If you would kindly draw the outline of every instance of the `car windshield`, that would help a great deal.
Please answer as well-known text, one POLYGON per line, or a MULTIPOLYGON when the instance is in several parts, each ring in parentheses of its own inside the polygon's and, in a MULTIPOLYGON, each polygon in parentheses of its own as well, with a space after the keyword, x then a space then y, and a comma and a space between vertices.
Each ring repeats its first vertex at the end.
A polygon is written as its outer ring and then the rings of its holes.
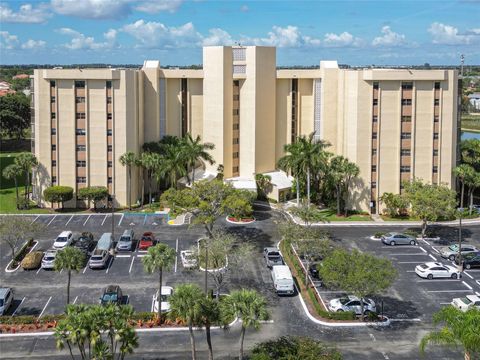
POLYGON ((67 242, 67 237, 58 237, 56 240, 56 242, 67 242))
POLYGON ((102 256, 100 255, 95 255, 91 257, 91 260, 96 261, 100 261, 102 260, 102 256))
POLYGON ((164 302, 168 301, 168 300, 170 296, 171 295, 168 295, 162 294, 160 298, 161 303, 162 302, 164 302))
POLYGON ((458 251, 458 245, 454 244, 456 245, 453 245, 449 246, 449 249, 452 251, 458 251))
POLYGON ((427 269, 429 267, 425 264, 422 264, 418 266, 423 269, 427 269))
POLYGON ((340 298, 339 300, 342 305, 343 305, 347 304, 350 300, 349 298, 340 298))
POLYGON ((468 304, 472 303, 472 301, 466 297, 464 298, 462 298, 461 301, 467 305, 470 305, 468 304))
POLYGON ((106 302, 113 302, 117 301, 118 297, 117 298, 117 293, 107 293, 103 295, 103 301, 106 302))
POLYGON ((44 260, 49 261, 51 261, 55 259, 55 255, 46 255, 44 258, 44 260))
POLYGON ((273 260, 277 260, 281 257, 280 256, 279 254, 269 254, 268 257, 268 259, 273 260))
POLYGON ((119 241, 120 242, 130 242, 130 238, 128 237, 126 237, 122 236, 119 241))

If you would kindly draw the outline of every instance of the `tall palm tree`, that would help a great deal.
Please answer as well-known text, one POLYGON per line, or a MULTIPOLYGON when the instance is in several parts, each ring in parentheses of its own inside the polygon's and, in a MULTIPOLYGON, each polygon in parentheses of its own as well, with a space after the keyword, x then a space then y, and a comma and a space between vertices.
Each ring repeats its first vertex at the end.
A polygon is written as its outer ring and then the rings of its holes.
POLYGON ((177 145, 169 145, 164 145, 164 152, 161 157, 162 161, 156 170, 157 177, 161 178, 163 177, 167 177, 169 181, 171 187, 176 188, 177 180, 180 177, 187 175, 186 165, 187 163, 185 155, 186 155, 181 146, 177 145))
POLYGON ((265 175, 260 173, 255 175, 256 185, 257 185, 258 195, 259 199, 264 200, 268 199, 267 198, 267 193, 269 190, 271 186, 271 181, 272 179, 270 175, 265 175))
POLYGON ((187 174, 190 167, 192 170, 192 183, 196 182, 195 181, 195 165, 197 161, 201 160, 207 162, 212 166, 215 162, 211 154, 208 153, 208 150, 213 150, 216 146, 212 143, 201 143, 201 139, 199 135, 194 139, 190 133, 187 133, 182 140, 182 144, 183 150, 185 154, 185 159, 187 163, 187 174))
POLYGON ((246 329, 252 327, 257 330, 260 326, 262 320, 267 320, 269 316, 267 309, 267 304, 264 297, 254 290, 243 289, 234 291, 231 294, 222 305, 222 307, 225 313, 232 312, 239 318, 241 319, 242 323, 240 339, 239 360, 242 360, 244 355, 243 346, 246 329))
POLYGON ((4 168, 2 173, 3 177, 10 180, 13 179, 15 184, 16 194, 16 204, 17 210, 19 207, 19 199, 18 180, 18 176, 21 172, 21 168, 17 164, 13 163, 4 168))
POLYGON ((197 303, 196 306, 197 307, 196 311, 198 315, 198 326, 205 326, 206 338, 207 343, 209 351, 209 360, 213 360, 213 349, 211 339, 211 325, 221 322, 222 319, 220 306, 218 301, 209 296, 201 298, 197 303))
MULTIPOLYGON (((343 193, 346 193, 345 203, 348 202, 349 186, 353 178, 358 176, 360 171, 359 167, 355 164, 351 162, 346 158, 342 156, 336 156, 331 159, 330 164, 330 174, 331 180, 334 185, 336 190, 337 210, 337 215, 341 215, 341 202, 343 193)), ((346 207, 345 208, 345 212, 347 212, 346 207)))
POLYGON ((284 151, 286 154, 278 160, 277 166, 282 170, 286 172, 290 173, 295 177, 296 187, 296 195, 297 207, 300 203, 300 178, 302 174, 301 162, 302 152, 301 146, 296 142, 293 143, 284 145, 284 151))
POLYGON ((128 202, 129 210, 131 210, 131 178, 132 167, 136 165, 136 156, 134 152, 130 151, 128 151, 120 156, 119 160, 122 165, 127 167, 128 177, 128 202))
POLYGON ((441 329, 432 331, 423 337, 420 343, 420 349, 423 354, 428 344, 440 345, 450 347, 463 347, 465 360, 469 360, 474 358, 480 354, 480 333, 479 329, 480 319, 480 310, 473 308, 465 312, 451 306, 447 306, 442 308, 439 312, 435 313, 433 317, 434 325, 443 324, 441 329))
POLYGON ((466 164, 461 164, 453 169, 453 173, 455 177, 457 177, 461 184, 460 206, 463 210, 464 200, 464 191, 466 182, 468 182, 470 178, 474 176, 475 171, 470 165, 466 164))
POLYGON ((68 278, 67 283, 67 306, 70 301, 70 293, 71 275, 72 271, 79 272, 83 267, 85 263, 85 254, 80 250, 74 247, 65 247, 67 248, 58 251, 55 258, 54 267, 55 270, 58 271, 66 270, 68 278))
POLYGON ((147 273, 151 273, 158 272, 159 276, 158 302, 158 315, 160 322, 162 322, 161 315, 161 298, 162 278, 164 270, 169 270, 175 261, 176 255, 176 250, 167 245, 162 243, 159 243, 154 246, 150 247, 147 254, 142 258, 144 269, 147 273))
POLYGON ((145 173, 146 169, 143 164, 142 160, 143 156, 143 153, 139 155, 141 156, 136 157, 135 162, 135 166, 137 166, 142 171, 140 171, 142 179, 141 202, 141 206, 143 209, 145 194, 145 173))
POLYGON ((474 172, 474 174, 472 174, 472 177, 468 179, 468 183, 467 183, 469 190, 468 189, 469 205, 469 213, 471 216, 473 209, 473 195, 476 189, 480 187, 480 172, 474 172))
POLYGON ((160 161, 160 155, 156 153, 152 153, 144 152, 141 156, 141 161, 142 167, 146 170, 147 174, 148 187, 149 195, 149 203, 151 206, 152 200, 152 192, 151 188, 152 176, 155 169, 158 168, 160 161))
POLYGON ((15 159, 14 163, 20 167, 22 171, 25 175, 25 200, 29 199, 30 176, 30 174, 34 168, 38 165, 38 161, 34 154, 27 152, 20 153, 15 159))
POLYGON ((192 360, 196 360, 196 353, 195 340, 193 332, 193 326, 198 324, 198 302, 205 297, 199 286, 195 284, 183 284, 176 287, 174 292, 170 298, 170 311, 169 316, 173 318, 181 318, 186 322, 189 329, 192 355, 192 360))

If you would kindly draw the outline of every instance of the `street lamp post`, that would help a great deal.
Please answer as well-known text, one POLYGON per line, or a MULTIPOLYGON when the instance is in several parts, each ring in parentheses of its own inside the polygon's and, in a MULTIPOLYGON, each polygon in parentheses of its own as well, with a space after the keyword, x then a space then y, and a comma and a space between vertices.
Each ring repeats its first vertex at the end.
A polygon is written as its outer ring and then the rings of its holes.
POLYGON ((463 271, 462 256, 461 252, 462 236, 462 222, 463 212, 463 208, 461 208, 459 212, 459 228, 458 235, 459 239, 458 250, 458 269, 461 273, 463 271))
POLYGON ((113 195, 110 195, 111 205, 111 229, 112 237, 115 241, 114 226, 114 214, 115 210, 114 203, 115 195, 111 194, 113 195))

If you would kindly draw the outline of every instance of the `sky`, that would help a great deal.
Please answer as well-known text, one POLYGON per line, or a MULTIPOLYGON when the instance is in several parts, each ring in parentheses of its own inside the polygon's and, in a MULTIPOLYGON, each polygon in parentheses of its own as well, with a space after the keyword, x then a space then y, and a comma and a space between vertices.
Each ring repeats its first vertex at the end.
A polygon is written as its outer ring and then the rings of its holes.
POLYGON ((321 60, 337 60, 340 64, 357 65, 454 65, 460 63, 460 54, 465 54, 465 65, 480 64, 480 0, 380 1, 276 1, 140 0, 77 0, 11 1, 0 0, 0 64, 82 64, 87 63, 142 64, 145 59, 159 60, 162 65, 189 65, 202 63, 202 46, 235 45, 277 46, 277 66, 318 65, 321 60))

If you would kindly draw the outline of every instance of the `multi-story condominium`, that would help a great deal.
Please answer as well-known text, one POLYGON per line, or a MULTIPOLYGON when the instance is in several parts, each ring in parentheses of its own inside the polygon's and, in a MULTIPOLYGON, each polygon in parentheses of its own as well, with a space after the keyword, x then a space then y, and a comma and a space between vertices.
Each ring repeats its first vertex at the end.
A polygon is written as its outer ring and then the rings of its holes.
MULTIPOLYGON (((276 69, 276 48, 271 47, 247 46, 243 47, 204 47, 203 52, 203 69, 162 69, 158 61, 145 61, 142 69, 41 69, 34 72, 34 152, 41 165, 36 173, 35 190, 37 195, 52 184, 72 186, 75 190, 85 186, 107 186, 120 206, 127 204, 127 169, 119 164, 119 156, 127 151, 140 152, 143 143, 160 140, 165 135, 181 136, 188 132, 216 145, 212 152, 216 165, 205 164, 206 172, 214 173, 218 164, 224 165, 224 178, 253 179, 256 173, 275 172, 277 160, 283 155, 283 146, 293 141, 296 136, 310 134, 331 144, 329 151, 346 157, 360 167, 360 177, 350 195, 350 207, 378 212, 378 198, 385 192, 401 193, 402 181, 416 177, 432 183, 444 183, 453 187, 452 169, 456 164, 458 131, 457 126, 458 75, 455 70, 366 69, 340 69, 335 61, 322 61, 317 69, 276 69)), ((141 173, 134 169, 131 199, 135 203, 141 195, 141 173)), ((283 190, 275 195, 282 198, 283 190)))

